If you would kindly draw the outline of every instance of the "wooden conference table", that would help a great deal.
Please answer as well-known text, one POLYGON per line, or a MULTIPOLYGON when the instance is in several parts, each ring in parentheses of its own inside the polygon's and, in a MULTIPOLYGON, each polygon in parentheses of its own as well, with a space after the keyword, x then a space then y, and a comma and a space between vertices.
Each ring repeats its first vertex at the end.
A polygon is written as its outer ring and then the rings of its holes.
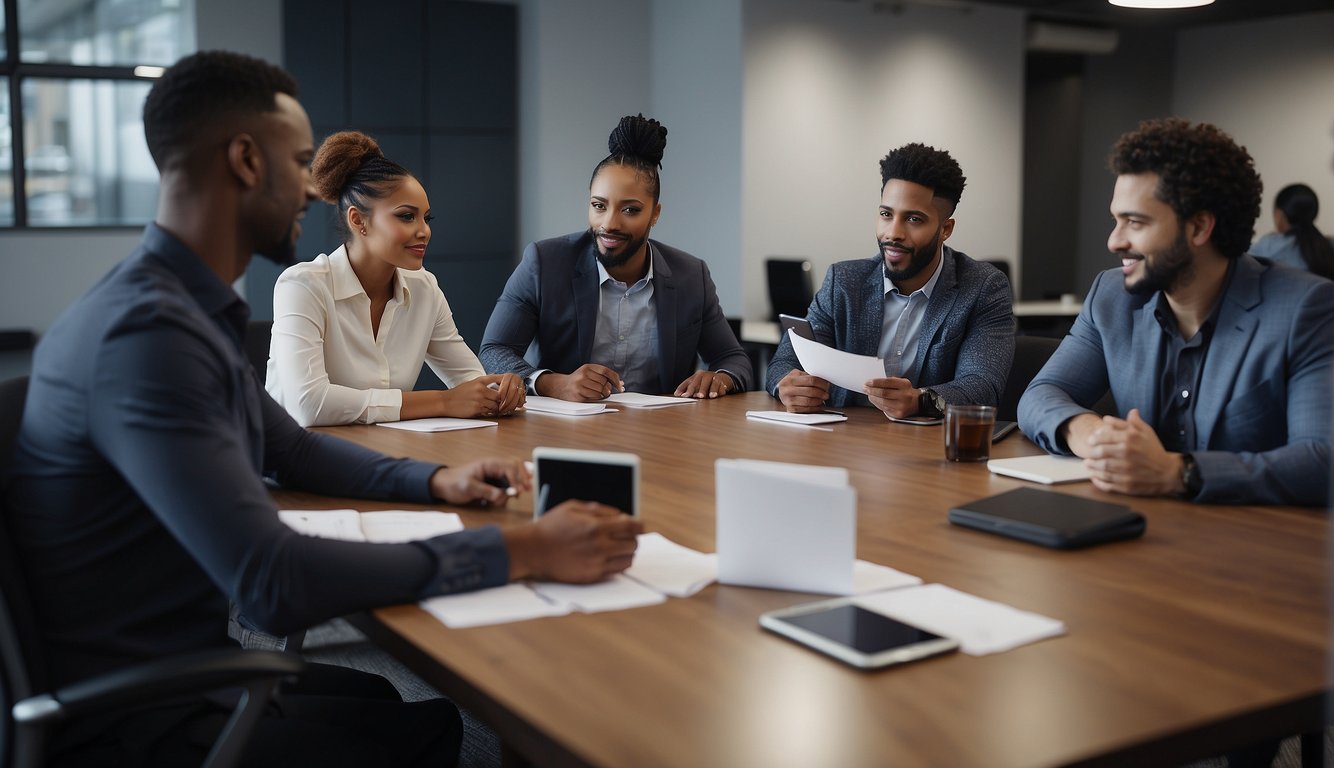
MULTIPOLYGON (((642 457, 642 515, 647 527, 693 549, 714 551, 714 459, 732 457, 846 466, 858 493, 858 556, 973 594, 1064 620, 1069 634, 982 658, 957 653, 867 674, 760 630, 759 613, 816 598, 807 594, 714 585, 694 596, 650 607, 451 631, 413 605, 378 610, 358 620, 374 639, 431 683, 495 727, 511 757, 541 765, 650 766, 1005 766, 1171 764, 1224 751, 1259 739, 1321 729, 1328 672, 1329 523, 1324 512, 1295 508, 1198 506, 1172 500, 1119 498, 1149 518, 1145 538, 1076 552, 1055 551, 952 526, 945 515, 953 505, 1025 484, 989 474, 983 465, 944 462, 940 428, 892 424, 872 409, 851 409, 848 421, 826 432, 746 420, 743 412, 776 405, 762 392, 685 406, 575 418, 529 414, 502 420, 499 427, 429 435, 362 425, 325 430, 387 453, 457 464, 483 455, 525 456, 538 444, 636 452, 642 457)), ((520 522, 531 514, 531 496, 503 511, 460 510, 468 524, 520 522)), ((349 507, 349 501, 278 491, 280 506, 304 508, 349 507)), ((993 446, 993 456, 1036 454, 1037 448, 1018 433, 993 446)), ((1084 482, 1057 487, 1053 492, 1107 498, 1084 482)), ((401 508, 402 504, 351 502, 360 509, 401 508)))

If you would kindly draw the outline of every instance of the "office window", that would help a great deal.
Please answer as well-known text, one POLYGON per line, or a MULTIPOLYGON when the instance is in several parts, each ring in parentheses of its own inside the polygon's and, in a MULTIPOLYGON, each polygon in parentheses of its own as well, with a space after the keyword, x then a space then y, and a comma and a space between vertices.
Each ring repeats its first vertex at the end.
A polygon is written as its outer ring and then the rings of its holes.
POLYGON ((6 51, 0 71, 6 87, 0 110, 0 227, 140 226, 151 219, 156 206, 157 174, 144 142, 141 118, 143 99, 160 70, 194 49, 193 0, 3 0, 6 51))

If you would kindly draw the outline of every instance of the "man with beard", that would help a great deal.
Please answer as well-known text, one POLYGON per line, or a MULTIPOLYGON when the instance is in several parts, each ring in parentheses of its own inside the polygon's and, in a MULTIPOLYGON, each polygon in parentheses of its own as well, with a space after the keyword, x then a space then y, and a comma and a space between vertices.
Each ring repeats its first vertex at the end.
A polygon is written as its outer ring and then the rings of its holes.
MULTIPOLYGON (((301 536, 281 523, 261 472, 297 489, 333 495, 431 502, 504 504, 508 495, 487 480, 526 490, 531 482, 522 462, 487 459, 451 468, 381 455, 326 435, 305 432, 265 392, 241 347, 249 307, 231 288, 254 254, 289 262, 303 211, 314 196, 309 166, 314 150, 312 129, 287 72, 239 53, 207 52, 183 58, 153 84, 143 112, 147 145, 161 174, 160 204, 140 246, 61 316, 38 345, 3 508, 31 597, 50 684, 59 687, 160 657, 227 647, 228 599, 261 630, 283 634, 347 613, 496 585, 530 575, 591 582, 629 566, 640 524, 608 507, 575 501, 557 517, 501 530, 491 526, 404 544, 353 543, 301 536)), ((446 699, 404 704, 388 681, 373 675, 310 663, 298 684, 264 713, 241 760, 245 765, 454 765, 462 734, 459 713, 446 699)), ((204 694, 149 709, 128 710, 56 732, 52 765, 199 765, 230 710, 204 694)))
POLYGON ((749 389, 752 381, 752 366, 723 315, 707 265, 697 257, 648 238, 661 213, 659 170, 668 132, 658 121, 639 116, 624 117, 608 139, 609 155, 596 166, 589 185, 588 230, 529 244, 499 299, 485 331, 479 357, 489 374, 514 373, 526 379, 529 393, 574 401, 593 402, 623 391, 713 399, 749 389), (700 357, 707 369, 695 370, 700 357))
POLYGON ((1330 458, 1329 437, 1334 361, 1334 283, 1245 254, 1260 207, 1261 183, 1248 152, 1215 126, 1168 119, 1145 122, 1116 142, 1109 164, 1117 177, 1110 207, 1115 223, 1107 245, 1122 264, 1097 276, 1071 332, 1026 391, 1019 405, 1019 423, 1026 434, 1048 452, 1082 456, 1098 489, 1136 495, 1176 495, 1202 502, 1323 505, 1329 493, 1330 458), (1120 416, 1099 417, 1089 409, 1110 388, 1120 416))
POLYGON ((997 405, 1004 388, 1015 348, 1010 286, 1002 272, 943 245, 955 229, 953 216, 966 182, 959 165, 947 152, 914 142, 894 150, 880 161, 882 190, 876 230, 878 253, 871 258, 833 263, 806 314, 817 342, 852 353, 883 358, 886 377, 868 380, 860 392, 846 390, 800 370, 790 339, 784 336, 768 369, 767 390, 793 412, 816 412, 827 406, 873 405, 891 418, 939 417, 947 403, 997 405))

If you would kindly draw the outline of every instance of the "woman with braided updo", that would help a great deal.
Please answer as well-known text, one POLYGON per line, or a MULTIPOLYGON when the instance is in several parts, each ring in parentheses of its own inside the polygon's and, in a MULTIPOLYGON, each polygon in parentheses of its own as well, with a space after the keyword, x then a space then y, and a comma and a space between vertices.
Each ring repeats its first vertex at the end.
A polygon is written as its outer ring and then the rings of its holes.
POLYGON ((434 275, 422 267, 431 232, 429 203, 421 183, 403 167, 384 156, 374 138, 352 131, 329 135, 315 155, 311 174, 319 197, 339 208, 336 223, 343 244, 331 253, 289 268, 279 277, 274 292, 274 321, 265 388, 303 426, 382 422, 431 417, 490 417, 510 414, 525 402, 523 382, 515 375, 488 375, 460 335, 434 275), (451 388, 443 391, 412 391, 424 361, 451 388))
POLYGON ((525 379, 529 393, 576 401, 597 401, 621 391, 712 398, 748 390, 752 380, 751 363, 724 318, 707 265, 697 257, 648 238, 661 213, 659 173, 668 131, 658 121, 640 116, 623 117, 608 140, 609 153, 595 168, 589 185, 588 230, 529 244, 496 305, 485 332, 480 357, 490 373, 515 373, 525 379), (695 370, 701 357, 706 369, 695 370))

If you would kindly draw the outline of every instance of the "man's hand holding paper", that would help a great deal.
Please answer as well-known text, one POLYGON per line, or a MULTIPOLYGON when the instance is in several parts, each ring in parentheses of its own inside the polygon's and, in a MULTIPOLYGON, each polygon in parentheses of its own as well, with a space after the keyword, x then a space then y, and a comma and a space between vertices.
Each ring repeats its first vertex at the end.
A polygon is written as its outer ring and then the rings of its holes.
POLYGON ((829 396, 829 383, 854 392, 863 392, 868 381, 886 381, 883 359, 845 352, 802 337, 789 331, 788 335, 802 368, 790 372, 780 383, 778 389, 779 398, 790 412, 809 412, 820 410, 829 396))

